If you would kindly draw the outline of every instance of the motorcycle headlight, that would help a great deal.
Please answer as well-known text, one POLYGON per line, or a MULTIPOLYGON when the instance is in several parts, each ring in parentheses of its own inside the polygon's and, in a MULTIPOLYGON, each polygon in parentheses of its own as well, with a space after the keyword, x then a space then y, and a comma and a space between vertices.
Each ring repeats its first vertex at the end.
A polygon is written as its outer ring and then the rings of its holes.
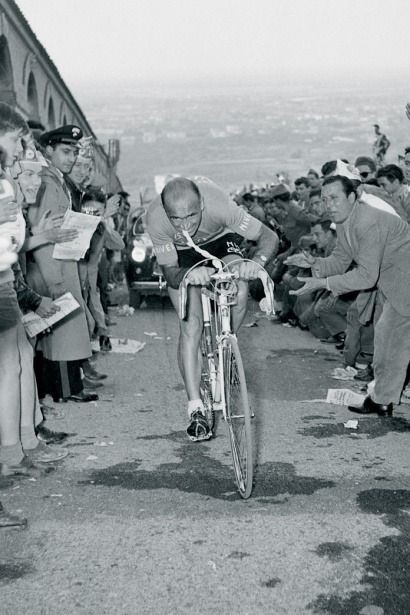
POLYGON ((131 258, 136 262, 140 263, 144 261, 146 257, 146 249, 143 245, 139 244, 135 245, 134 246, 131 253, 131 258))

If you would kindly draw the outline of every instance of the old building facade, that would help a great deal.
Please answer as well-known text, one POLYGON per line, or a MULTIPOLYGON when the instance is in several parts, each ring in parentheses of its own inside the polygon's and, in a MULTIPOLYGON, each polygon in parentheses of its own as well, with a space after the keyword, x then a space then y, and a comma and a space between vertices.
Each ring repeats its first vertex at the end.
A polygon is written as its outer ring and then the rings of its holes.
MULTIPOLYGON (((14 0, 0 0, 0 100, 14 106, 26 119, 41 122, 48 131, 66 123, 79 125, 87 136, 95 136, 84 114, 50 58, 14 0)), ((108 155, 101 144, 96 139, 95 152, 96 173, 100 181, 108 191, 113 192, 122 189, 116 174, 116 165, 119 159, 108 155)), ((109 150, 119 151, 118 146, 109 150)))

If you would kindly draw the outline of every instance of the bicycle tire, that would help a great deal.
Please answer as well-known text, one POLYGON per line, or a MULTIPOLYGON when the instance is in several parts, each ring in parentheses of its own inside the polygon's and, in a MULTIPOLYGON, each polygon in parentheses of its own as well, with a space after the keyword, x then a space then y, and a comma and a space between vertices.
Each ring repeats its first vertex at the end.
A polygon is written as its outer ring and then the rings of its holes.
POLYGON ((226 412, 226 420, 230 441, 235 476, 237 487, 242 498, 246 499, 250 497, 253 487, 253 449, 251 419, 251 412, 248 399, 247 387, 243 365, 237 339, 233 336, 228 336, 224 343, 223 352, 224 383, 226 412))
POLYGON ((206 352, 206 346, 204 332, 202 335, 201 344, 202 364, 200 386, 200 393, 204 408, 205 417, 211 430, 214 430, 215 418, 215 414, 213 410, 213 401, 210 380, 210 373, 208 360, 206 352))

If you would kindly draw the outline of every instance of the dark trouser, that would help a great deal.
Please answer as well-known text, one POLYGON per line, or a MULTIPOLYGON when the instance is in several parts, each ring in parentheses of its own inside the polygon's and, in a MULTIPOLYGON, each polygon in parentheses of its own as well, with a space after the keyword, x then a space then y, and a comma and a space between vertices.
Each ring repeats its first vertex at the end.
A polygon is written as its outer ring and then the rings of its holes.
POLYGON ((328 331, 323 325, 319 317, 315 313, 316 300, 315 295, 301 295, 303 296, 298 296, 294 307, 294 312, 302 325, 307 326, 310 332, 317 338, 323 338, 328 336, 328 331))
POLYGON ((107 290, 107 286, 109 282, 109 263, 106 256, 105 250, 103 250, 100 261, 98 267, 97 285, 100 291, 100 296, 101 304, 105 314, 108 314, 109 294, 107 290))
POLYGON ((375 379, 375 387, 372 397, 375 402, 380 404, 399 403, 405 381, 410 358, 410 316, 404 316, 398 313, 386 299, 382 311, 375 325, 374 348, 374 357, 373 364, 375 379))
POLYGON ((315 313, 319 318, 321 322, 328 331, 330 335, 335 336, 340 333, 345 332, 346 328, 346 317, 349 306, 349 302, 341 300, 339 297, 335 298, 331 296, 326 295, 320 298, 319 298, 315 306, 315 313))
POLYGON ((347 320, 346 335, 344 351, 344 361, 346 365, 354 366, 359 354, 366 362, 371 363, 373 354, 374 338, 374 327, 372 321, 365 325, 361 324, 359 320, 359 314, 354 301, 347 313, 347 320))
POLYGON ((82 361, 51 361, 43 357, 42 353, 36 353, 34 362, 34 366, 37 382, 39 398, 43 399, 46 394, 50 394, 54 400, 70 397, 72 395, 77 395, 83 390, 83 386, 80 369, 82 361))

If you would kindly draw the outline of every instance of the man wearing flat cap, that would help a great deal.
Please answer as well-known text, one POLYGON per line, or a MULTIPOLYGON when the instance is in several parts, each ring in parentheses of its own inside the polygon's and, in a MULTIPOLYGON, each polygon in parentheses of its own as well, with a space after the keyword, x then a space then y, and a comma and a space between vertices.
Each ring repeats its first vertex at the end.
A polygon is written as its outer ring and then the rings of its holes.
POLYGON ((300 238, 310 232, 311 224, 316 222, 319 217, 306 211, 298 204, 292 200, 290 191, 284 184, 278 184, 271 189, 269 194, 273 201, 278 218, 277 219, 282 228, 284 234, 291 244, 291 248, 284 257, 293 252, 298 246, 300 238))
MULTIPOLYGON (((92 355, 77 263, 76 261, 60 260, 53 258, 53 245, 48 244, 33 250, 27 266, 27 277, 32 287, 41 295, 56 298, 70 291, 81 307, 55 325, 51 334, 45 336, 39 341, 38 348, 43 354, 44 358, 42 362, 47 377, 43 382, 46 389, 43 393, 50 393, 54 399, 71 399, 75 401, 90 401, 98 397, 94 394, 84 394, 80 366, 83 360, 92 355)), ((28 219, 31 226, 36 227, 44 215, 58 218, 63 216, 67 210, 72 208, 71 197, 63 175, 70 173, 78 154, 79 142, 83 135, 81 128, 74 125, 66 125, 40 135, 39 142, 43 147, 49 165, 42 173, 42 181, 35 204, 28 209, 28 219)))

